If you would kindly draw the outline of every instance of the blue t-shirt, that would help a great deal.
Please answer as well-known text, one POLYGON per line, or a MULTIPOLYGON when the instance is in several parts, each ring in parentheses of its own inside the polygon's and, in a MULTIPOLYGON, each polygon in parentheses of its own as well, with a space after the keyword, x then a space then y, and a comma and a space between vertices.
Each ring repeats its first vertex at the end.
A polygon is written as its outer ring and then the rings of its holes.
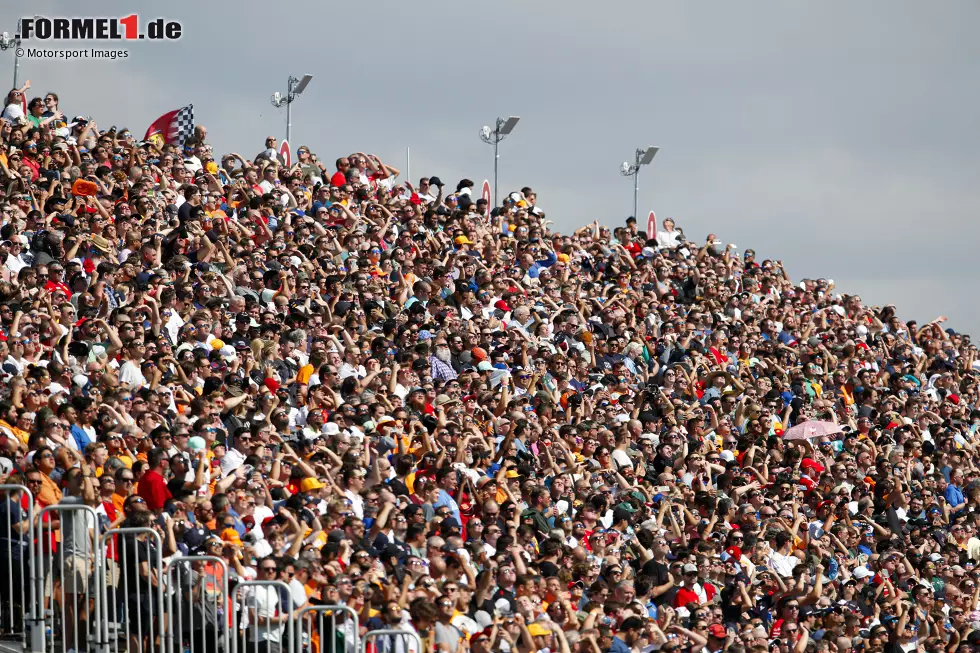
POLYGON ((956 486, 951 483, 947 487, 944 493, 946 499, 950 506, 954 508, 966 502, 962 491, 956 486))
POLYGON ((78 447, 79 451, 84 452, 91 441, 89 437, 81 427, 77 425, 73 425, 71 428, 71 433, 78 447))
POLYGON ((449 507, 452 513, 452 515, 457 521, 457 523, 462 524, 461 517, 458 504, 455 500, 449 493, 442 489, 440 489, 438 499, 433 505, 434 508, 444 507, 449 507))

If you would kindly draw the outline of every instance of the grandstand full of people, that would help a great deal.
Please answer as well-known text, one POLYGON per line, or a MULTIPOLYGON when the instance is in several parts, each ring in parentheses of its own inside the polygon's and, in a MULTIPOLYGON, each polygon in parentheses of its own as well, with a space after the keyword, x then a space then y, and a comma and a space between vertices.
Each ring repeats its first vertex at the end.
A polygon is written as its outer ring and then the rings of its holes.
POLYGON ((391 629, 419 635, 398 645, 379 640, 376 653, 960 653, 980 650, 978 363, 975 345, 939 318, 925 324, 905 319, 895 306, 869 306, 825 278, 793 280, 781 261, 738 252, 714 234, 694 240, 669 218, 649 234, 632 218, 614 229, 597 222, 565 234, 553 230, 546 199, 527 186, 488 203, 472 180, 409 179, 371 153, 316 153, 303 144, 290 161, 270 136, 255 157, 213 151, 203 124, 177 141, 103 128, 88 116, 65 117, 56 93, 34 94, 30 82, 8 93, 0 122, 0 484, 0 629, 16 637, 34 613, 59 651, 93 651, 104 621, 114 624, 112 647, 151 652, 173 631, 196 652, 222 650, 231 611, 248 615, 235 637, 250 651, 350 651, 370 631, 391 629), (345 606, 334 632, 302 630, 295 613, 311 606, 345 606), (114 599, 93 599, 103 586, 114 599))

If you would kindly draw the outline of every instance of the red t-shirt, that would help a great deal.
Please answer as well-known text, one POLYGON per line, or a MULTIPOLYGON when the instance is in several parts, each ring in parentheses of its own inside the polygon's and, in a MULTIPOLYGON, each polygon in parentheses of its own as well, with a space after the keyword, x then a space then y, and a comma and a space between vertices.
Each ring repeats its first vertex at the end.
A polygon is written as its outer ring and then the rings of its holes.
MULTIPOLYGON (((116 521, 117 515, 116 508, 111 499, 107 500, 103 500, 102 505, 110 524, 116 521)), ((118 540, 118 536, 113 536, 111 544, 107 548, 109 557, 116 561, 119 561, 118 540)))
MULTIPOLYGON (((37 538, 41 539, 43 551, 46 553, 56 550, 58 541, 56 531, 50 530, 52 515, 57 514, 53 512, 48 512, 43 514, 41 530, 35 528, 35 534, 37 538)), ((29 506, 27 493, 21 495, 20 500, 23 518, 26 519, 29 506)), ((35 506, 35 515, 39 513, 45 506, 35 506)))
POLYGON ((476 510, 476 506, 473 501, 471 496, 464 491, 460 496, 458 501, 461 521, 461 530, 465 533, 468 522, 474 515, 476 510))
POLYGON ((44 288, 50 293, 52 293, 56 290, 61 290, 65 293, 67 298, 71 298, 72 293, 66 284, 62 282, 57 282, 52 280, 48 280, 45 284, 44 288))
POLYGON ((331 185, 336 187, 340 187, 344 186, 347 182, 347 177, 343 172, 337 171, 331 178, 331 185))
POLYGON ((31 182, 36 181, 39 176, 39 163, 33 159, 25 156, 22 160, 23 164, 31 168, 32 173, 31 176, 31 182))
POLYGON ((690 589, 683 587, 676 591, 673 608, 685 607, 690 603, 700 604, 700 599, 697 593, 690 589))
POLYGON ((157 472, 153 470, 148 470, 140 480, 138 486, 138 495, 146 501, 147 508, 155 512, 162 510, 165 502, 172 497, 162 476, 157 472))
POLYGON ((729 357, 721 352, 715 347, 710 347, 709 351, 716 364, 729 363, 729 357))

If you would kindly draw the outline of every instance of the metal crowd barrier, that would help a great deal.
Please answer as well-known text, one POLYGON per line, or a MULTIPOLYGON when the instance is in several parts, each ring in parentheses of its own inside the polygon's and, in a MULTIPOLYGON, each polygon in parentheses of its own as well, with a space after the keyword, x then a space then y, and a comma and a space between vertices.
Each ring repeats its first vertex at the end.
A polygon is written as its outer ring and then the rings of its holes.
POLYGON ((306 605, 296 615, 297 621, 301 624, 303 645, 302 653, 361 653, 358 616, 354 610, 347 606, 325 605, 306 605))
POLYGON ((232 608, 234 612, 232 647, 232 653, 239 653, 240 644, 242 653, 294 653, 298 630, 294 627, 295 619, 292 595, 289 586, 283 581, 255 581, 240 581, 235 587, 232 594, 232 608), (255 611, 255 619, 250 613, 255 611), (286 609, 282 609, 284 601, 286 609), (284 615, 286 620, 282 621, 284 615))
POLYGON ((423 644, 419 635, 413 631, 394 629, 381 629, 367 632, 363 638, 363 648, 361 653, 423 653, 423 644))
POLYGON ((165 576, 167 586, 168 620, 166 631, 166 653, 232 653, 229 601, 229 578, 227 565, 223 559, 213 556, 196 555, 172 558, 166 565, 165 576))
POLYGON ((100 621, 101 635, 109 653, 120 653, 120 638, 124 643, 121 650, 125 653, 163 653, 164 640, 162 634, 166 621, 164 607, 163 544, 161 536, 152 528, 129 527, 112 529, 102 535, 99 542, 100 559, 99 588, 105 613, 100 621), (146 576, 142 576, 145 564, 146 576))
POLYGON ((54 653, 58 650, 64 653, 71 649, 78 651, 101 647, 98 641, 103 610, 97 572, 101 565, 96 561, 96 544, 99 540, 99 519, 95 510, 89 506, 77 504, 55 504, 43 508, 38 515, 35 564, 36 568, 35 600, 40 629, 40 646, 31 650, 54 653))
POLYGON ((370 632, 360 641, 358 614, 348 606, 308 605, 296 611, 289 586, 281 581, 242 581, 230 592, 228 567, 223 559, 212 556, 176 556, 164 565, 162 537, 153 528, 119 528, 100 533, 100 518, 91 506, 57 503, 36 512, 32 492, 22 485, 0 485, 0 637, 18 638, 24 650, 33 653, 66 653, 70 650, 111 653, 424 653, 417 633, 389 629, 370 632), (278 638, 268 636, 282 616, 278 638), (254 620, 250 609, 258 609, 254 620))
POLYGON ((3 502, 0 536, 0 637, 18 639, 25 650, 41 651, 42 645, 39 637, 43 632, 39 626, 34 590, 37 586, 35 558, 35 502, 32 492, 24 485, 2 484, 0 488, 0 496, 3 502))

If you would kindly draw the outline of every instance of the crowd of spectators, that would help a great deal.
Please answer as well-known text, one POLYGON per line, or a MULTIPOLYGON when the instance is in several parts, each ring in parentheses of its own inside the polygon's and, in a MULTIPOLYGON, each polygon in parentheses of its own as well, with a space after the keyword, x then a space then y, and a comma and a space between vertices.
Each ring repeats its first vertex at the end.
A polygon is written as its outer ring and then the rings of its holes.
MULTIPOLYGON (((287 166, 271 136, 255 158, 213 152, 203 125, 184 143, 159 146, 81 115, 68 121, 54 92, 26 101, 30 83, 8 95, 0 128, 0 451, 0 482, 27 486, 39 510, 60 503, 92 506, 103 527, 148 526, 160 532, 163 558, 207 554, 223 557, 231 580, 283 580, 291 596, 251 596, 249 609, 279 618, 286 605, 346 605, 359 615, 361 633, 386 627, 418 632, 426 652, 747 653, 955 652, 980 648, 978 499, 978 360, 969 335, 901 318, 894 306, 868 306, 827 279, 792 280, 782 262, 737 252, 714 234, 696 240, 667 219, 657 233, 644 233, 633 218, 612 229, 597 222, 565 234, 555 232, 536 191, 526 186, 489 207, 469 179, 448 186, 436 176, 406 182, 377 156, 358 152, 333 160, 301 145, 287 166), (830 422, 828 436, 785 439, 790 428, 811 421, 830 422)), ((26 547, 26 493, 0 496, 0 554, 7 563, 26 547)), ((65 596, 90 580, 74 568, 61 570, 65 596)), ((260 644, 280 641, 282 626, 261 629, 260 644)), ((136 564, 148 587, 161 580, 136 564)))

